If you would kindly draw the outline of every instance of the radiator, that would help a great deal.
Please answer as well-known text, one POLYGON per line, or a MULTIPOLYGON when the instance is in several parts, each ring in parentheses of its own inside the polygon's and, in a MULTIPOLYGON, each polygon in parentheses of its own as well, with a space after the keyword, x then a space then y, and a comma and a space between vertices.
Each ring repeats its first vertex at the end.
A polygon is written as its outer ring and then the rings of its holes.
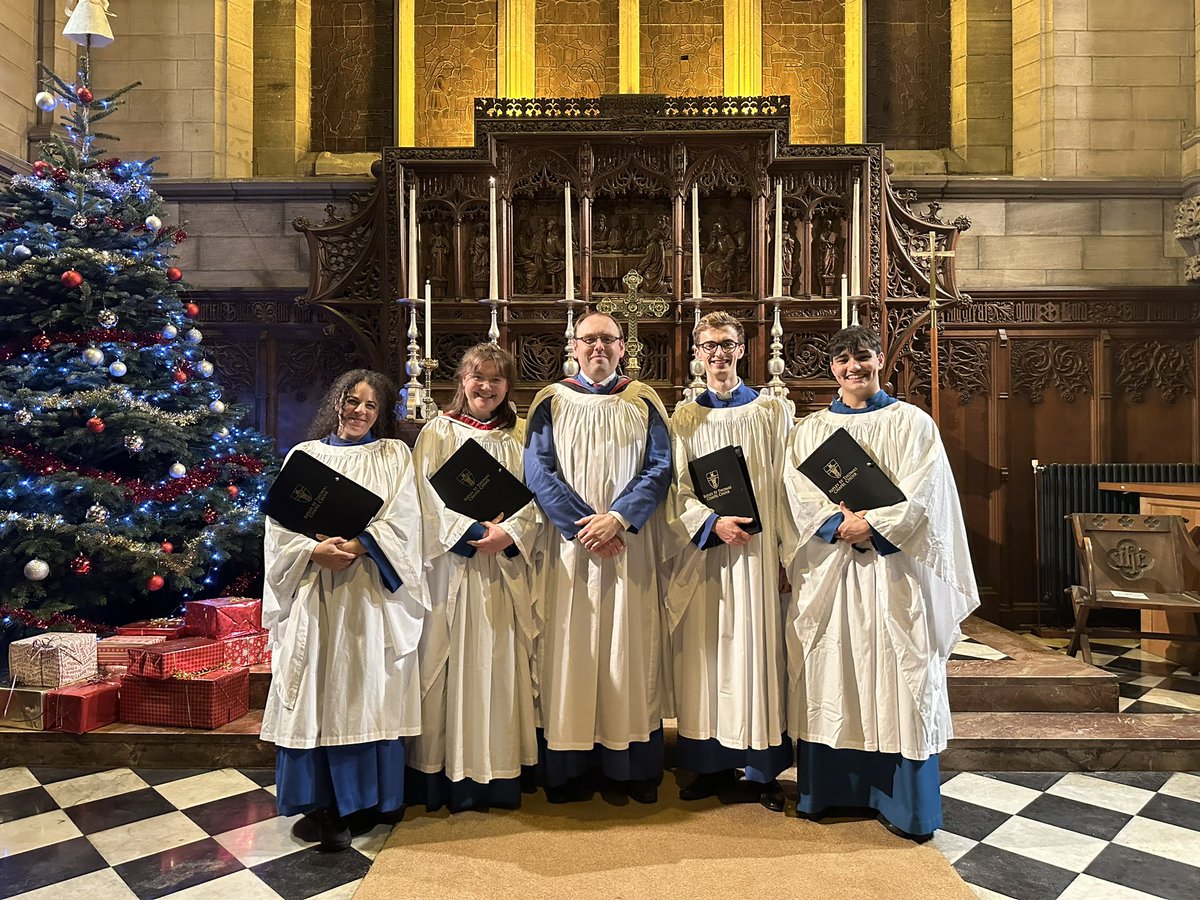
POLYGON ((1200 464, 1142 464, 1128 463, 1039 465, 1034 460, 1034 484, 1037 536, 1037 572, 1040 624, 1065 625, 1073 622, 1073 614, 1065 592, 1070 585, 1078 582, 1078 567, 1070 525, 1065 517, 1071 513, 1138 513, 1139 495, 1099 490, 1100 482, 1134 483, 1139 482, 1187 483, 1200 482, 1200 464))

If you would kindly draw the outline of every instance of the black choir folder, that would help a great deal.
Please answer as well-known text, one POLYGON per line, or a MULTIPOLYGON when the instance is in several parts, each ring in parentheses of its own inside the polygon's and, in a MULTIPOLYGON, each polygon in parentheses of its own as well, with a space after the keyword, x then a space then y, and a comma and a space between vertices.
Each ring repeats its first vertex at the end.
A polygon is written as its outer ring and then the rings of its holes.
POLYGON ((493 520, 502 512, 507 520, 533 499, 532 492, 476 441, 470 438, 429 478, 430 482, 447 508, 480 522, 493 520))
POLYGON ((799 465, 799 470, 813 482, 834 504, 843 502, 854 512, 886 507, 906 500, 905 495, 878 466, 861 445, 843 428, 839 428, 799 465))
POLYGON ((733 444, 690 461, 689 468, 695 493, 703 503, 719 516, 738 516, 751 518, 752 522, 739 525, 742 530, 750 534, 762 533, 762 526, 751 480, 742 448, 733 444))
POLYGON ((262 508, 263 512, 287 529, 313 537, 320 534, 330 537, 339 536, 350 540, 360 534, 383 505, 383 499, 346 476, 302 451, 296 451, 290 456, 268 491, 262 508))

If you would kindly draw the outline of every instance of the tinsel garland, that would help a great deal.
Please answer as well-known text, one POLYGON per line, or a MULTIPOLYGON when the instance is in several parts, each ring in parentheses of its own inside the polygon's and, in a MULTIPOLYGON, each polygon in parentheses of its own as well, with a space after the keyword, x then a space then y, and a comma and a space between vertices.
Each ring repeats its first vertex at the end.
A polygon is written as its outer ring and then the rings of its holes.
POLYGON ((119 343, 139 347, 171 343, 158 332, 135 332, 113 329, 94 329, 86 332, 61 332, 48 335, 40 334, 30 338, 22 343, 9 343, 0 347, 0 362, 6 362, 19 354, 34 351, 42 352, 54 346, 71 346, 80 347, 103 343, 119 343))
POLYGON ((110 634, 116 630, 111 626, 92 622, 77 616, 60 613, 55 613, 45 619, 26 609, 0 605, 0 617, 6 624, 10 621, 15 621, 27 627, 45 630, 70 631, 81 633, 110 634))
MULTIPOLYGON (((77 261, 84 260, 97 262, 106 267, 126 269, 144 265, 148 270, 157 270, 158 266, 150 261, 131 258, 122 253, 104 250, 100 251, 82 249, 58 254, 57 260, 64 268, 68 268, 77 261)), ((0 284, 17 285, 29 278, 41 277, 44 265, 40 259, 24 263, 11 269, 0 272, 0 284)))
POLYGON ((54 456, 9 443, 0 444, 0 453, 8 456, 28 471, 49 475, 65 472, 105 481, 124 489, 127 497, 135 503, 148 501, 169 502, 195 490, 211 486, 217 480, 220 466, 239 466, 254 476, 262 473, 264 461, 245 454, 233 454, 208 460, 190 470, 184 477, 150 485, 138 478, 126 478, 92 467, 75 467, 54 456))
MULTIPOLYGON (((187 427, 216 414, 206 409, 200 409, 187 413, 178 413, 166 412, 146 401, 133 398, 130 389, 122 385, 113 385, 106 388, 78 392, 70 395, 44 395, 29 404, 41 409, 93 409, 104 401, 115 400, 126 407, 138 410, 153 419, 179 427, 187 427)), ((19 392, 13 398, 12 403, 25 403, 27 398, 19 392)))

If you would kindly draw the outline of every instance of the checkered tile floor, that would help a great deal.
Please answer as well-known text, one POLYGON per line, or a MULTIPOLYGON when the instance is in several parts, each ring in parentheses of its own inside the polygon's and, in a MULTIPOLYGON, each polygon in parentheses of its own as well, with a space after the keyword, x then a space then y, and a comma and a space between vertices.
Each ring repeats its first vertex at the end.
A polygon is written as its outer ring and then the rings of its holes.
POLYGON ((953 649, 950 658, 952 660, 1011 660, 1011 657, 996 649, 971 637, 964 637, 953 649))
POLYGON ((110 900, 172 896, 188 900, 217 897, 250 900, 351 897, 388 835, 391 826, 382 826, 354 840, 351 851, 325 855, 291 837, 290 828, 296 819, 276 816, 273 770, 175 770, 135 769, 91 770, 18 767, 0 770, 0 897, 49 898, 88 896, 110 900))
MULTIPOLYGON (((57 898, 81 893, 99 898, 263 898, 350 898, 387 836, 387 825, 356 839, 350 852, 326 855, 290 838, 292 820, 276 817, 270 770, 63 770, 44 768, 0 769, 0 898, 57 898)), ((944 827, 932 841, 980 896, 1037 900, 1159 897, 1180 900, 1197 897, 1200 878, 1200 773, 996 773, 947 773, 943 779, 944 827)))
MULTIPOLYGON (((1115 674, 1119 678, 1120 711, 1131 713, 1200 713, 1200 677, 1191 675, 1186 668, 1141 649, 1138 640, 1091 641, 1093 664, 1115 674)), ((1041 643, 1056 649, 1065 649, 1069 640, 1057 639, 1039 639, 1041 643)), ((1196 854, 1200 858, 1200 847, 1196 854)))

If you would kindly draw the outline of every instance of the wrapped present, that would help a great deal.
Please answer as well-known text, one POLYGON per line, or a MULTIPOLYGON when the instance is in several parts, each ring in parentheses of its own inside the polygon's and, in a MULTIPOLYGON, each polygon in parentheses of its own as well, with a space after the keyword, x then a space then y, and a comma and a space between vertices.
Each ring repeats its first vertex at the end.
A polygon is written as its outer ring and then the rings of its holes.
POLYGON ((221 642, 201 637, 188 637, 153 644, 148 646, 128 649, 128 673, 156 679, 164 679, 179 674, 194 674, 218 668, 223 665, 224 651, 221 642))
POLYGON ((126 667, 128 663, 128 649, 148 647, 163 642, 168 638, 152 635, 119 635, 113 636, 101 639, 97 642, 97 661, 102 673, 111 674, 110 669, 117 667, 126 667))
POLYGON ((165 639, 173 639, 185 636, 185 626, 183 618, 160 618, 143 620, 116 627, 116 635, 135 636, 159 636, 165 639))
POLYGON ((89 633, 61 633, 53 632, 12 642, 9 648, 9 673, 12 681, 29 686, 56 687, 93 678, 97 675, 96 635, 89 633))
POLYGON ((55 689, 46 693, 44 700, 44 730, 81 734, 118 721, 118 708, 119 686, 116 681, 97 681, 55 689))
POLYGON ((186 633, 191 636, 200 636, 216 639, 224 639, 262 632, 262 601, 258 599, 228 597, 186 602, 185 607, 185 617, 186 633))
POLYGON ((249 707, 249 670, 245 668, 222 668, 197 675, 156 679, 131 674, 122 678, 120 712, 121 721, 134 724, 176 726, 202 728, 215 728, 246 715, 249 707))
POLYGON ((44 698, 51 688, 12 685, 0 687, 0 726, 36 730, 42 730, 44 719, 44 698))
POLYGON ((224 648, 223 662, 226 666, 251 666, 261 664, 270 660, 269 640, 269 633, 265 631, 259 633, 224 639, 221 642, 224 648))

